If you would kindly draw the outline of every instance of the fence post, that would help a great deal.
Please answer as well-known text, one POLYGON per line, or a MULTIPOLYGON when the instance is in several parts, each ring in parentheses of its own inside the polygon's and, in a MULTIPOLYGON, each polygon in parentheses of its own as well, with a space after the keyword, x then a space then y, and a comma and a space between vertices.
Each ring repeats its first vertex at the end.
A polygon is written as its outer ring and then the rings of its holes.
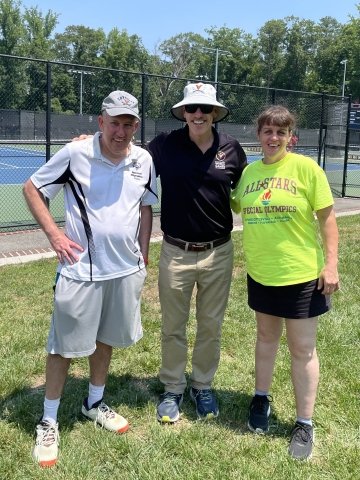
MULTIPOLYGON (((217 81, 217 79, 216 78, 214 86, 216 90, 216 97, 219 102, 220 89, 220 85, 217 81)), ((220 124, 216 123, 212 125, 214 126, 213 127, 218 131, 219 127, 219 125, 220 124)))
POLYGON ((276 101, 276 89, 271 89, 271 101, 272 105, 275 105, 276 101))
POLYGON ((46 162, 49 161, 51 154, 51 67, 50 62, 47 62, 47 68, 46 66, 47 76, 47 82, 46 103, 46 162))
MULTIPOLYGON (((46 162, 50 161, 51 151, 51 66, 50 62, 46 63, 47 80, 46 103, 46 162)), ((45 196, 45 201, 49 209, 50 200, 45 196)))
POLYGON ((321 106, 320 123, 319 127, 318 148, 318 165, 321 165, 321 158, 323 146, 323 135, 324 121, 325 101, 325 93, 322 93, 321 100, 321 106))
POLYGON ((142 107, 141 112, 141 144, 144 148, 146 146, 145 131, 146 124, 145 113, 147 111, 146 106, 146 84, 147 78, 146 74, 142 74, 141 77, 142 81, 141 86, 141 103, 142 107))
POLYGON ((348 109, 346 119, 346 134, 345 141, 344 162, 343 176, 342 187, 342 197, 345 197, 346 193, 347 168, 348 159, 349 139, 349 123, 350 119, 351 99, 352 99, 351 95, 349 95, 348 100, 348 109))

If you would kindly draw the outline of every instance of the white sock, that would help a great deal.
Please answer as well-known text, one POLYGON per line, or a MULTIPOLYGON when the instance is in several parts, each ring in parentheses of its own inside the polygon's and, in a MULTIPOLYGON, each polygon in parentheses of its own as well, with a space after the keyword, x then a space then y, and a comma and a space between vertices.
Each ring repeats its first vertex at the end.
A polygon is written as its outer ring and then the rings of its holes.
POLYGON ((308 419, 300 417, 297 417, 296 420, 296 422, 298 422, 308 425, 312 426, 312 419, 308 419))
POLYGON ((269 392, 262 391, 258 390, 255 390, 255 395, 264 396, 268 396, 269 394, 269 392))
POLYGON ((44 411, 43 415, 42 420, 45 420, 51 423, 56 423, 57 421, 57 416, 58 410, 60 403, 60 398, 52 400, 48 399, 45 396, 44 403, 44 411))
POLYGON ((89 408, 93 408, 92 407, 96 402, 100 401, 103 397, 105 386, 106 385, 100 386, 96 386, 90 383, 89 381, 89 385, 88 404, 89 408))

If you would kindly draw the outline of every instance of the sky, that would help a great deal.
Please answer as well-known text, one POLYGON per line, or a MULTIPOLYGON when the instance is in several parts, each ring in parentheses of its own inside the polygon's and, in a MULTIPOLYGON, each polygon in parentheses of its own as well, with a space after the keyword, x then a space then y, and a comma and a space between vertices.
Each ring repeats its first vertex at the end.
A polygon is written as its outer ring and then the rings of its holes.
POLYGON ((193 32, 207 37, 205 30, 214 27, 238 28, 255 36, 267 20, 280 19, 291 15, 316 22, 329 15, 344 24, 349 21, 350 15, 358 18, 359 14, 356 6, 360 1, 352 0, 301 0, 294 2, 287 0, 258 0, 253 3, 248 1, 234 0, 201 1, 177 0, 105 0, 101 1, 89 0, 20 0, 21 5, 25 7, 37 7, 44 14, 49 10, 59 14, 56 32, 63 32, 68 25, 83 25, 94 29, 101 28, 107 33, 116 26, 120 31, 125 29, 129 35, 137 34, 142 40, 143 45, 150 53, 154 53, 157 45, 161 42, 181 33, 193 32))

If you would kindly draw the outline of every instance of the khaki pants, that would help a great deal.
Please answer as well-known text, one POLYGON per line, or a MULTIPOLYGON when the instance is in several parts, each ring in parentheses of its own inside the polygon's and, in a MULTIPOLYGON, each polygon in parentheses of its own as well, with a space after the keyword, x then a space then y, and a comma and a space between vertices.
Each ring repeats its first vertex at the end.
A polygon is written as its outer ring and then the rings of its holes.
POLYGON ((198 389, 206 389, 210 387, 219 363, 220 353, 221 328, 228 299, 232 274, 233 260, 233 245, 232 240, 218 247, 202 252, 187 252, 176 246, 171 245, 163 240, 159 266, 159 292, 162 314, 162 364, 159 376, 161 381, 165 386, 165 391, 176 393, 183 393, 186 387, 185 371, 187 360, 187 344, 186 329, 189 317, 190 305, 193 290, 196 285, 196 310, 197 332, 192 357, 191 385, 198 389))

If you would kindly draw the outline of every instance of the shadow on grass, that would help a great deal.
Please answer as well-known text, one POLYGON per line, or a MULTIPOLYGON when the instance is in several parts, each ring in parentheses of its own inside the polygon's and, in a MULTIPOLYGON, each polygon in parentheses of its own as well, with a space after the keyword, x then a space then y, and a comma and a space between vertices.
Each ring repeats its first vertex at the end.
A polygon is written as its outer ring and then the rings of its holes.
MULTIPOLYGON (((154 405, 154 421, 155 419, 155 410, 159 396, 163 391, 163 387, 157 376, 137 377, 127 374, 119 376, 110 374, 107 381, 104 398, 107 404, 116 410, 120 410, 125 406, 130 410, 136 410, 134 417, 139 415, 139 410, 146 408, 150 403, 154 405)), ((28 434, 32 434, 37 423, 42 413, 45 389, 45 384, 36 387, 17 390, 0 402, 0 419, 17 425, 28 434)), ((215 392, 219 406, 220 416, 210 422, 232 430, 240 435, 250 433, 247 426, 248 409, 252 396, 238 391, 221 389, 217 388, 215 392)), ((80 378, 70 374, 67 379, 60 406, 58 419, 62 430, 72 430, 78 421, 88 421, 81 415, 81 407, 83 399, 87 396, 88 388, 88 378, 84 377, 80 378)), ((293 424, 279 420, 276 415, 276 411, 272 407, 269 435, 283 437, 288 436, 293 424)), ((194 404, 191 400, 188 389, 184 393, 184 400, 181 410, 181 419, 185 419, 190 422, 198 422, 194 404)))
MULTIPOLYGON (((16 424, 27 433, 32 433, 42 414, 45 391, 45 384, 31 388, 17 389, 0 401, 0 420, 16 424)), ((158 397, 151 396, 150 391, 157 382, 156 377, 139 378, 129 375, 116 376, 111 373, 108 378, 104 395, 104 399, 108 405, 116 410, 124 406, 138 410, 146 406, 151 401, 158 397)), ((71 430, 78 421, 85 420, 81 413, 82 400, 88 395, 88 378, 74 376, 70 374, 67 379, 61 401, 58 417, 62 430, 67 429, 71 430)))
MULTIPOLYGON (((228 390, 217 388, 214 392, 217 399, 220 413, 218 417, 210 422, 216 422, 216 423, 235 432, 240 435, 245 434, 255 435, 247 428, 249 405, 253 397, 240 391, 228 390)), ((289 433, 293 427, 293 423, 285 422, 277 418, 276 412, 272 406, 271 416, 269 420, 270 428, 267 435, 279 437, 288 437, 289 433)), ((187 418, 190 421, 198 422, 194 404, 191 400, 188 389, 184 396, 184 401, 182 405, 182 416, 187 418)))

